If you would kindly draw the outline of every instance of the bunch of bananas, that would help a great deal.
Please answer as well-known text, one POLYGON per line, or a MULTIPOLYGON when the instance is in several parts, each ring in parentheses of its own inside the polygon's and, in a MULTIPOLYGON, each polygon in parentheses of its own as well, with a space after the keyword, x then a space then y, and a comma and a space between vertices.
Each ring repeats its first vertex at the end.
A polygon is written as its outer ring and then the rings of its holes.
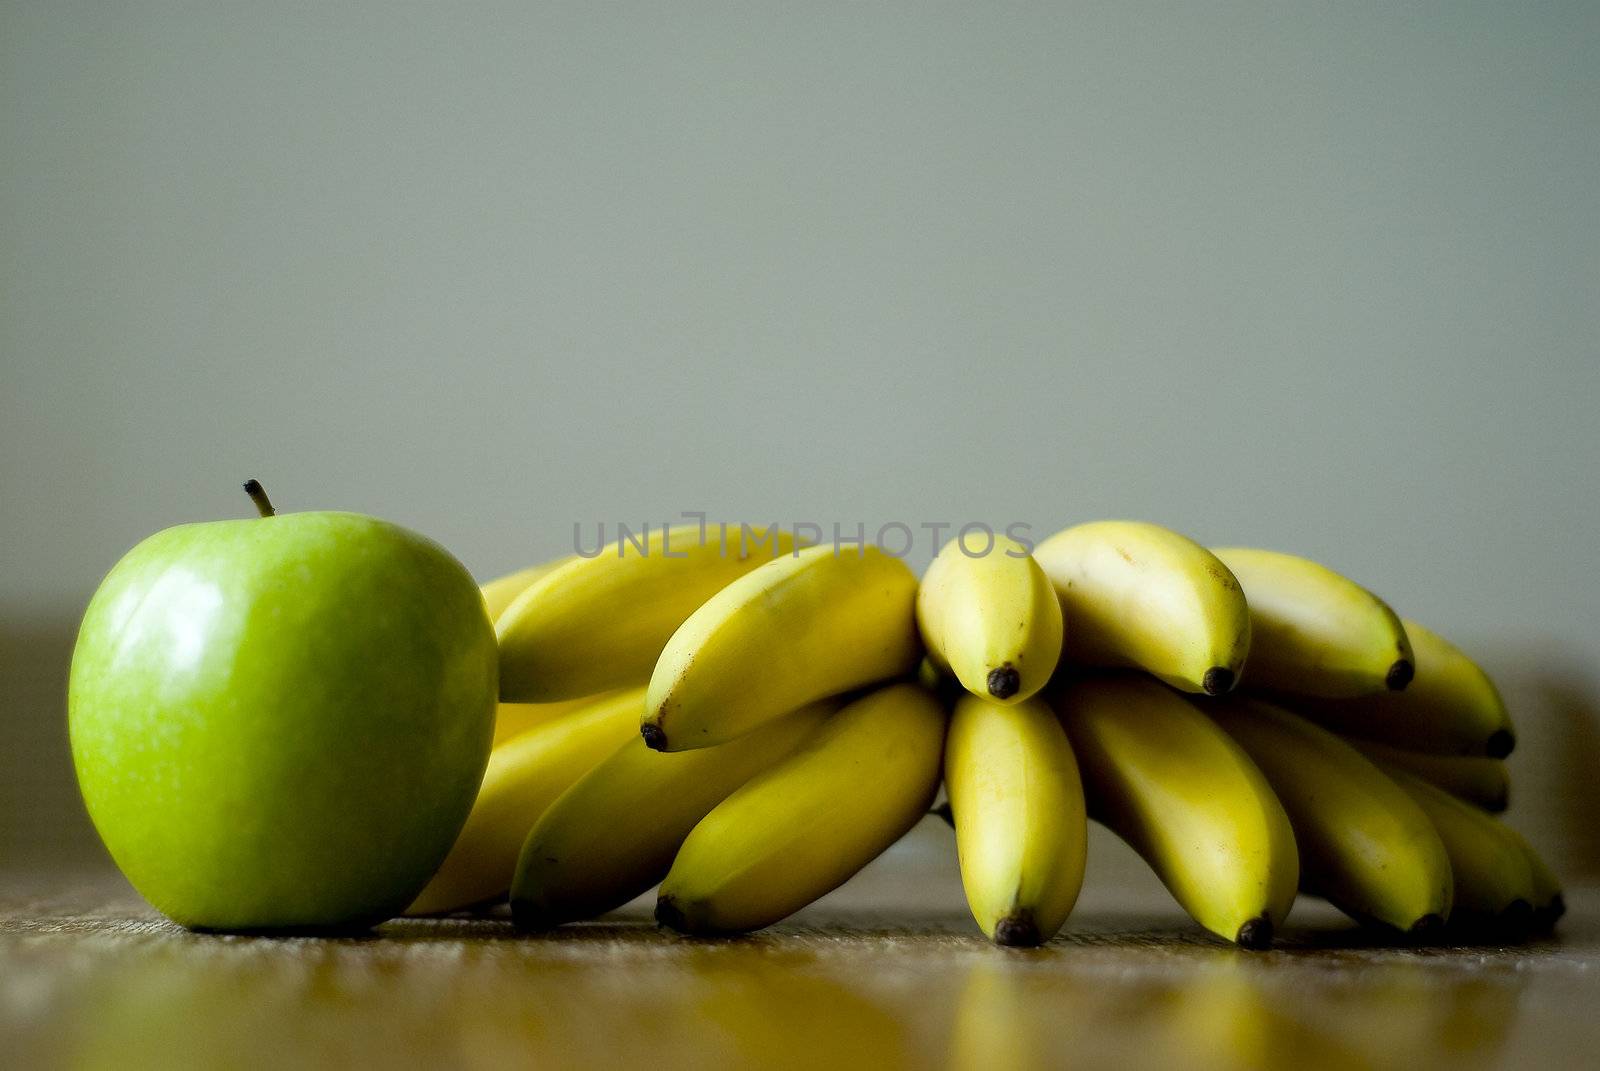
POLYGON ((1301 891, 1323 897, 1362 924, 1419 939, 1458 934, 1508 939, 1552 926, 1564 908, 1557 879, 1523 839, 1490 815, 1505 808, 1512 727, 1496 687, 1468 656, 1350 580, 1302 557, 1251 548, 1208 548, 1154 523, 1099 521, 1072 527, 1032 547, 999 537, 978 556, 957 540, 939 552, 920 583, 903 561, 874 547, 801 546, 780 530, 756 531, 761 555, 685 526, 511 575, 483 587, 501 644, 501 699, 493 753, 474 810, 450 855, 409 913, 438 914, 509 901, 517 925, 535 931, 604 914, 658 885, 657 920, 687 934, 739 933, 772 924, 836 888, 901 837, 929 810, 943 782, 965 892, 978 927, 1000 945, 1046 942, 1066 922, 1083 882, 1089 817, 1131 844, 1199 925, 1246 948, 1267 947, 1301 891))

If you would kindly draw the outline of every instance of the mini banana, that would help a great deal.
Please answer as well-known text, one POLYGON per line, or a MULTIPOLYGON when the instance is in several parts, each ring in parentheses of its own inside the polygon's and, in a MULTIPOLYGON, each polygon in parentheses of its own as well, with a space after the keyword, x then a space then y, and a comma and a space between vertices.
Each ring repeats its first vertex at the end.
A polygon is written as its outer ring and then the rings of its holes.
POLYGON ((966 694, 956 704, 947 735, 944 774, 956 836, 962 881, 970 909, 981 930, 999 945, 1039 945, 1049 940, 1065 922, 1079 894, 1084 873, 1087 833, 1083 787, 1070 744, 1054 712, 1039 698, 1008 705, 966 694))
POLYGON ((1529 856, 1506 827, 1473 806, 1424 781, 1391 765, 1382 769, 1419 804, 1435 826, 1449 855, 1454 879, 1454 903, 1449 921, 1451 928, 1521 935, 1533 924, 1533 905, 1538 898, 1529 856))
POLYGON ((907 832, 925 814, 939 783, 946 720, 943 708, 930 693, 915 683, 899 683, 872 692, 835 713, 792 754, 746 783, 711 811, 686 838, 660 888, 656 917, 663 924, 687 933, 728 933, 755 930, 785 918, 843 883, 907 832))
POLYGON ((1022 702, 1045 686, 1059 661, 1062 647, 1062 616, 1060 602, 1048 577, 1019 543, 999 537, 986 555, 971 557, 957 539, 947 543, 929 566, 917 591, 917 620, 931 661, 956 677, 969 692, 1004 702, 1022 702))
POLYGON ((1236 578, 1214 554, 1185 536, 1154 524, 1129 521, 1100 521, 1078 525, 1051 536, 1035 549, 1034 557, 1051 580, 1063 604, 1064 661, 1093 666, 1130 666, 1144 669, 1182 691, 1218 695, 1230 691, 1237 682, 1251 644, 1251 621, 1246 599, 1236 578))
POLYGON ((1297 850, 1289 819, 1264 776, 1239 745, 1182 696, 1136 673, 1081 678, 1051 696, 1078 759, 1090 815, 1107 826, 1143 856, 1177 900, 1204 928, 1248 948, 1266 948, 1292 905, 1300 877, 1297 850))
POLYGON ((493 741, 493 746, 497 748, 512 738, 534 727, 548 723, 573 712, 584 709, 598 701, 615 694, 615 692, 548 703, 499 703, 497 707, 493 741))
POLYGON ((1302 889, 1323 897, 1354 918, 1419 935, 1441 929, 1450 913, 1453 887, 1450 858, 1428 815, 1402 790, 1354 748, 1324 729, 1271 705, 1242 698, 1207 704, 1204 709, 1249 755, 1263 773, 1288 814, 1299 851, 1302 889))
POLYGON ((1417 677, 1404 691, 1343 700, 1296 699, 1286 704, 1340 734, 1376 741, 1407 750, 1444 755, 1476 755, 1504 759, 1515 745, 1514 731, 1501 696, 1487 674, 1468 656, 1434 632, 1413 621, 1405 620, 1403 624, 1412 646, 1417 677))
POLYGON ((1508 826, 1501 826, 1521 848, 1529 864, 1533 887, 1533 927, 1536 932, 1549 932, 1566 912, 1566 908, 1560 880, 1549 866, 1520 833, 1508 826))
POLYGON ((903 562, 873 546, 859 553, 821 544, 765 564, 721 590, 695 612, 669 640, 651 678, 641 732, 649 746, 660 751, 679 751, 717 745, 816 699, 916 671, 923 654, 914 619, 916 578, 903 562))
POLYGON ((652 530, 640 542, 624 539, 605 546, 594 558, 572 557, 529 585, 498 618, 501 699, 510 702, 548 702, 584 696, 645 682, 669 637, 707 599, 734 580, 788 552, 795 546, 792 536, 779 529, 757 529, 749 539, 737 525, 724 528, 725 538, 693 524, 652 530))
POLYGON ((553 800, 635 734, 643 702, 643 690, 638 688, 597 700, 592 705, 521 733, 493 752, 468 820, 438 872, 406 911, 408 915, 436 914, 479 905, 504 896, 510 887, 521 847, 533 825, 553 800))
POLYGON ((1508 808, 1510 784, 1506 763, 1502 760, 1476 756, 1444 756, 1408 751, 1371 741, 1349 738, 1349 742, 1374 761, 1398 767, 1492 813, 1502 813, 1508 808))
POLYGON ((511 603, 536 581, 564 563, 563 559, 532 566, 485 582, 480 588, 483 595, 489 620, 495 622, 511 603))
POLYGON ((1356 696, 1406 688, 1414 674, 1412 647, 1400 620, 1388 605, 1356 583, 1315 562, 1289 554, 1252 548, 1211 548, 1241 584, 1251 615, 1250 649, 1243 682, 1250 687, 1331 698, 1356 696))
POLYGON ((742 737, 716 747, 665 755, 649 750, 637 733, 565 792, 541 815, 524 844, 511 888, 511 907, 518 926, 537 931, 611 911, 662 881, 684 839, 701 819, 739 786, 795 749, 840 705, 830 700, 804 707, 742 737))

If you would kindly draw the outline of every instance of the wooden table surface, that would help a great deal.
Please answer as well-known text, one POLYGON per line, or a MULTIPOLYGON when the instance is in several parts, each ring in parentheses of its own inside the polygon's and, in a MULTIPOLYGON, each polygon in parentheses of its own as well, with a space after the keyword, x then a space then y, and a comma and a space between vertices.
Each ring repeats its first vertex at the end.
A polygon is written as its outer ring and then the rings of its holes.
POLYGON ((644 900, 606 919, 537 937, 519 935, 504 918, 394 921, 365 936, 322 938, 219 937, 190 934, 162 920, 106 869, 9 874, 0 898, 0 1064, 24 1068, 392 1066, 447 1067, 1099 1067, 1594 1067, 1600 1057, 1600 889, 1571 889, 1571 910, 1554 938, 1517 948, 1409 949, 1377 946, 1320 902, 1299 903, 1279 951, 1249 954, 1214 941, 1184 919, 1156 885, 1090 883, 1067 931, 1041 951, 995 949, 976 935, 943 852, 949 834, 931 820, 852 883, 783 925, 742 939, 693 940, 656 929, 644 900))

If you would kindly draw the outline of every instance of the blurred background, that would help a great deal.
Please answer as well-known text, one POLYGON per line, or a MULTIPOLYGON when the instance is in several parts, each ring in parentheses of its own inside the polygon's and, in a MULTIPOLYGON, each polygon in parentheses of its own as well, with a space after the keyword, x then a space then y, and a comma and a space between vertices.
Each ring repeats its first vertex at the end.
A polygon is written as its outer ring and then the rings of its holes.
POLYGON ((1599 762, 1600 431, 1600 8, 1592 3, 1186 4, 287 4, 0 2, 0 868, 48 853, 98 859, 66 760, 63 693, 76 619, 105 570, 144 535, 177 522, 250 513, 238 483, 258 475, 283 509, 342 508, 384 515, 433 535, 483 578, 569 550, 574 523, 664 521, 690 509, 750 521, 1028 523, 1039 537, 1076 520, 1118 515, 1158 520, 1202 539, 1292 549, 1346 572, 1467 646, 1499 674, 1522 725, 1513 816, 1572 878, 1600 876, 1593 793, 1599 762))

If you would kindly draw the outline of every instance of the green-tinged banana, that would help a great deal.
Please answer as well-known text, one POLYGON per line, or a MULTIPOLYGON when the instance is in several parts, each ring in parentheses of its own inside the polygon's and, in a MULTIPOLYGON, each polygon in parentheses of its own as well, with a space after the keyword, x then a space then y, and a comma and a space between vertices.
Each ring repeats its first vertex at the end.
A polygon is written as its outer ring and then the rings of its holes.
POLYGON ((1265 776, 1288 815, 1299 850, 1301 888, 1325 898, 1358 921, 1377 923, 1418 936, 1440 930, 1450 914, 1453 884, 1449 855, 1430 819, 1412 799, 1358 751, 1329 732, 1282 709, 1260 702, 1236 698, 1208 704, 1203 708, 1243 748, 1265 776))
POLYGON ((919 685, 901 682, 873 692, 836 712, 792 754, 750 780, 711 811, 686 838, 660 888, 656 917, 663 924, 688 933, 728 933, 755 930, 785 918, 843 883, 907 832, 925 814, 939 784, 946 718, 939 701, 919 685))
POLYGON ((637 734, 560 796, 538 820, 524 844, 511 888, 511 907, 518 926, 537 930, 596 916, 618 907, 662 881, 683 841, 702 818, 741 785, 788 754, 840 705, 829 699, 781 717, 766 726, 720 746, 664 755, 650 750, 637 734))
POLYGON ((1136 674, 1117 674, 1072 680, 1051 696, 1077 756, 1091 817, 1105 824, 1144 857, 1183 908, 1206 929, 1248 948, 1266 948, 1294 902, 1299 873, 1297 850, 1289 819, 1262 773, 1237 744, 1191 702, 1154 681, 1136 674))
POLYGON ((641 731, 650 748, 676 752, 721 744, 807 702, 916 671, 923 654, 915 623, 916 578, 902 561, 870 545, 859 553, 821 544, 765 564, 721 590, 694 613, 670 639, 652 674, 641 731))
POLYGON ((1510 787, 1507 766, 1503 760, 1477 756, 1444 756, 1404 750, 1372 741, 1350 738, 1349 742, 1374 761, 1396 766, 1492 813, 1502 813, 1508 808, 1510 787))
POLYGON ((1083 788, 1070 744, 1055 713, 1039 698, 1008 705, 966 694, 956 704, 947 734, 944 773, 956 835, 962 881, 968 903, 981 930, 998 944, 1028 946, 1047 942, 1064 924, 1079 894, 1084 873, 1087 833, 1083 788))
POLYGON ((1508 826, 1501 826, 1521 848, 1529 864, 1534 896, 1532 902, 1534 931, 1542 933, 1549 932, 1566 910, 1560 879, 1526 839, 1520 833, 1508 826))
POLYGON ((970 557, 958 539, 946 544, 925 573, 917 593, 917 621, 931 661, 954 675, 969 692, 1003 702, 1021 702, 1045 686, 1059 661, 1062 647, 1062 608, 1049 578, 1020 543, 1001 537, 984 556, 970 557))
POLYGON ((1315 562, 1289 554, 1260 549, 1231 547, 1211 549, 1240 582, 1252 616, 1250 650, 1244 673, 1245 686, 1330 698, 1357 696, 1406 688, 1414 674, 1412 647, 1400 620, 1387 604, 1356 583, 1315 562))
POLYGON ((547 703, 499 703, 497 707, 493 741, 493 746, 497 748, 512 738, 530 729, 553 721, 568 714, 584 709, 616 693, 603 693, 599 695, 547 703))
POLYGON ((1051 580, 1063 604, 1064 661, 1093 666, 1129 666, 1142 668, 1183 691, 1220 695, 1232 689, 1242 671, 1251 642, 1251 621, 1246 599, 1235 577, 1215 555, 1187 537, 1155 524, 1127 521, 1097 521, 1069 528, 1042 542, 1033 555, 1051 580))
POLYGON ((1391 765, 1382 769, 1419 804, 1435 826, 1449 855, 1454 879, 1454 902, 1449 924, 1454 929, 1521 935, 1532 925, 1533 904, 1537 898, 1531 864, 1524 849, 1505 826, 1478 809, 1439 788, 1391 765))
POLYGON ((500 645, 500 688, 503 701, 546 702, 588 695, 645 682, 669 637, 706 600, 733 581, 793 550, 793 536, 777 528, 746 530, 732 524, 721 529, 695 524, 650 530, 639 540, 623 539, 603 547, 596 557, 573 557, 526 588, 495 622, 500 645))
POLYGON ((491 622, 496 621, 506 609, 532 584, 564 563, 564 559, 532 566, 494 579, 481 585, 480 589, 484 597, 487 613, 491 622))
POLYGON ((523 843, 534 824, 551 802, 635 734, 644 691, 637 688, 599 699, 590 706, 524 732, 493 751, 476 800, 465 825, 442 866, 406 912, 410 915, 436 914, 475 906, 503 897, 509 889, 523 843))
POLYGON ((1486 673, 1467 655, 1435 633, 1412 620, 1402 622, 1412 645, 1416 672, 1415 680, 1403 691, 1342 700, 1295 699, 1287 705, 1343 735, 1374 740, 1407 750, 1446 755, 1483 755, 1500 759, 1511 753, 1515 743, 1514 730, 1500 694, 1486 673))

